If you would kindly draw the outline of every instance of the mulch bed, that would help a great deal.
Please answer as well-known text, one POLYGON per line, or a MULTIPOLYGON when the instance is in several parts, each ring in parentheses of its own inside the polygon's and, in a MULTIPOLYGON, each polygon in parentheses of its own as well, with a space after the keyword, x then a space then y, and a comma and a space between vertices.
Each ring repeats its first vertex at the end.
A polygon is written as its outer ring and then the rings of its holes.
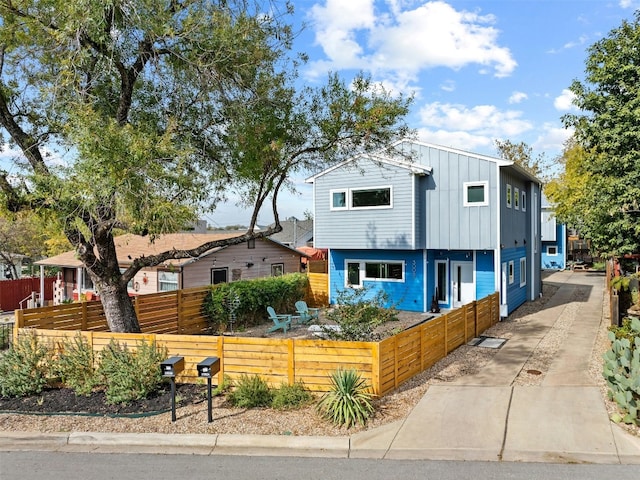
MULTIPOLYGON (((45 388, 40 394, 14 398, 8 398, 0 397, 0 413, 62 414, 67 413, 106 416, 137 416, 163 413, 171 410, 171 385, 165 385, 159 391, 144 399, 133 401, 125 405, 111 405, 107 403, 104 392, 96 391, 88 396, 77 396, 73 390, 66 388, 45 388)), ((176 384, 176 407, 202 402, 206 402, 206 388, 201 385, 176 384)))

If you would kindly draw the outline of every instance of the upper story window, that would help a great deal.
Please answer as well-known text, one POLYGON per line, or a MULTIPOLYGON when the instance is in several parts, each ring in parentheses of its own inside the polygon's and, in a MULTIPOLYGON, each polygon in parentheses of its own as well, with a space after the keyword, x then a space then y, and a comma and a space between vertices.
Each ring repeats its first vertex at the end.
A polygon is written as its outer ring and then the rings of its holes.
POLYGON ((331 210, 340 210, 348 208, 347 201, 348 194, 347 190, 333 190, 330 192, 331 200, 331 210))
POLYGON ((507 208, 511 208, 512 204, 512 188, 510 184, 506 184, 506 204, 507 208))
POLYGON ((359 209, 392 208, 392 188, 390 187, 377 187, 367 188, 330 190, 330 210, 336 210, 359 209))
POLYGON ((351 189, 351 208, 364 208, 387 207, 391 207, 391 187, 381 187, 383 188, 360 189, 351 189))
POLYGON ((518 188, 515 188, 514 191, 514 208, 517 210, 519 210, 520 204, 520 193, 518 188))
POLYGON ((523 212, 526 211, 526 192, 522 191, 521 194, 521 209, 523 212))
POLYGON ((484 181, 485 182, 464 182, 464 206, 485 206, 489 204, 488 199, 488 182, 484 181))

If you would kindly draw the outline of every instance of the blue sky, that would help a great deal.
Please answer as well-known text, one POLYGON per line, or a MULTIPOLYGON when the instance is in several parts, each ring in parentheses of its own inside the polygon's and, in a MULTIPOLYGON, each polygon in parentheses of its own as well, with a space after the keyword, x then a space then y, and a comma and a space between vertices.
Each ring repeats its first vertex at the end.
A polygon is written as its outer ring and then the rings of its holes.
MULTIPOLYGON (((524 142, 533 148, 534 155, 544 154, 549 160, 557 157, 571 132, 563 128, 560 117, 572 109, 569 87, 574 79, 582 80, 588 47, 606 36, 624 20, 633 20, 634 11, 640 7, 640 0, 450 0, 443 1, 405 0, 294 0, 297 21, 306 22, 306 28, 296 41, 295 48, 309 54, 310 61, 303 71, 304 80, 312 84, 325 80, 329 71, 337 72, 347 80, 362 69, 394 92, 415 93, 415 101, 408 120, 421 140, 489 155, 496 155, 495 139, 524 142)), ((280 204, 280 216, 303 218, 304 212, 312 210, 311 187, 303 183, 304 178, 295 178, 300 195, 283 195, 280 204)), ((217 226, 247 222, 250 215, 229 205, 220 207, 209 219, 217 226)), ((259 220, 268 224, 272 219, 266 212, 259 220)))

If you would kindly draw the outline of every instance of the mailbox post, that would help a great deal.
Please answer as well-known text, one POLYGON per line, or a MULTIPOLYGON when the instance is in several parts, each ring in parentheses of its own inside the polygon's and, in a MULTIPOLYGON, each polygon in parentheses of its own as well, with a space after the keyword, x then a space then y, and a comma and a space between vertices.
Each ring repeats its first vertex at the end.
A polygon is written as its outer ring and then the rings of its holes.
POLYGON ((213 422, 212 413, 212 377, 220 371, 220 362, 219 358, 214 356, 215 357, 208 357, 197 364, 198 377, 207 378, 208 419, 208 423, 213 422))
POLYGON ((180 356, 173 356, 160 363, 161 372, 162 376, 171 378, 171 396, 172 422, 176 422, 176 408, 175 401, 176 393, 175 378, 184 368, 184 357, 180 356))

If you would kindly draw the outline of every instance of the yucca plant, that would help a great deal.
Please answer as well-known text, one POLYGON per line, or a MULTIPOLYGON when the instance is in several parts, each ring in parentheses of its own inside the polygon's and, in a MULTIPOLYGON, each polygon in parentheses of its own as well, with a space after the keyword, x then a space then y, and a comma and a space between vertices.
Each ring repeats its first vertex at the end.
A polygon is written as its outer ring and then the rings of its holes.
POLYGON ((373 396, 370 391, 370 387, 355 369, 345 370, 339 369, 332 373, 330 377, 332 389, 323 396, 316 406, 317 411, 323 416, 335 424, 349 428, 357 423, 364 425, 374 410, 371 400, 373 396))

